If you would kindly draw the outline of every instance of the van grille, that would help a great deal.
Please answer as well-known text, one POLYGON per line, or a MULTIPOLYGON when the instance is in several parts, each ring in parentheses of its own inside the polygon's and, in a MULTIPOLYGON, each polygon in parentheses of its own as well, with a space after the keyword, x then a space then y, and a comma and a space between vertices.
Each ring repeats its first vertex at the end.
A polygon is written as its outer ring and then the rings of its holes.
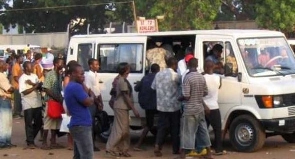
POLYGON ((295 105, 295 94, 286 94, 284 95, 283 96, 283 105, 286 106, 291 106, 295 105))
POLYGON ((288 115, 290 116, 294 116, 295 114, 295 107, 288 107, 288 115))

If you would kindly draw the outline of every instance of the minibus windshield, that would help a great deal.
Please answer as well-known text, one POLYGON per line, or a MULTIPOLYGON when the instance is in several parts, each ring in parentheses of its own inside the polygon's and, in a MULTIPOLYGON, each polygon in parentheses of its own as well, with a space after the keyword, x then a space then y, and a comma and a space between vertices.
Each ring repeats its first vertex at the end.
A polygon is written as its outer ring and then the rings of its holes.
POLYGON ((240 51, 245 65, 250 76, 256 77, 267 76, 274 76, 278 75, 283 76, 290 74, 295 74, 295 63, 294 54, 284 37, 268 37, 264 38, 245 38, 237 40, 240 51))

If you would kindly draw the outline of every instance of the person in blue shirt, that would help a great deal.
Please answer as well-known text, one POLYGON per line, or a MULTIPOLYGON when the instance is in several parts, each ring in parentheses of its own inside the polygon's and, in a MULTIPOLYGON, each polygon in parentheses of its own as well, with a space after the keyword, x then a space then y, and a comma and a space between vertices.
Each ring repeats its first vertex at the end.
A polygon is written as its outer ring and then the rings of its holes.
POLYGON ((88 108, 89 106, 93 105, 95 96, 93 92, 84 85, 83 84, 84 80, 85 80, 83 68, 77 64, 69 68, 70 76, 70 81, 66 87, 64 94, 65 100, 69 114, 71 115, 71 119, 69 125, 68 124, 69 129, 74 141, 74 159, 93 159, 93 151, 92 128, 92 120, 90 112, 88 108))
POLYGON ((139 140, 135 146, 133 150, 140 151, 140 146, 149 131, 155 130, 154 123, 154 117, 157 112, 156 91, 151 88, 151 85, 156 75, 160 70, 160 66, 157 64, 152 64, 151 67, 151 73, 148 74, 144 76, 140 82, 138 83, 137 84, 134 89, 137 92, 139 92, 138 97, 139 103, 142 109, 143 108, 145 110, 146 118, 146 124, 143 131, 141 136, 139 140))

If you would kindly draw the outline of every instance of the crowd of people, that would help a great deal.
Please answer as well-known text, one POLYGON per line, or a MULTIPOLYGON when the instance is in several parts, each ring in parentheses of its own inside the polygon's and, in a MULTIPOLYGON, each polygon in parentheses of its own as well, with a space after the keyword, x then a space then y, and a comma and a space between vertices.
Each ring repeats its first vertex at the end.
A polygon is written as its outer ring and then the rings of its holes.
MULTIPOLYGON (((133 89, 127 78, 131 68, 128 63, 119 63, 118 68, 118 76, 113 80, 111 93, 112 98, 109 103, 114 112, 114 120, 109 138, 106 145, 106 153, 112 156, 131 157, 128 151, 130 147, 129 116, 129 110, 133 111, 135 117, 140 117, 139 113, 133 102, 133 90, 137 91, 140 106, 146 111, 146 122, 141 136, 133 149, 140 152, 145 137, 149 131, 157 132, 154 150, 154 155, 159 157, 163 155, 161 151, 167 135, 169 131, 173 143, 172 154, 179 154, 179 158, 201 155, 205 158, 212 159, 212 154, 221 155, 225 153, 222 146, 221 118, 217 101, 218 95, 218 90, 221 86, 221 78, 214 73, 223 71, 217 62, 223 47, 219 45, 212 48, 214 53, 205 59, 205 73, 197 72, 198 60, 194 56, 194 49, 188 46, 185 52, 185 56, 180 60, 174 58, 172 54, 159 46, 147 51, 147 58, 150 70, 133 89), (211 151, 211 143, 208 130, 209 124, 213 127, 215 138, 213 145, 215 151, 211 151), (154 124, 154 119, 157 114, 158 122, 154 124)), ((24 57, 20 55, 14 55, 5 62, 0 60, 0 149, 16 146, 11 143, 12 112, 11 101, 14 103, 13 116, 17 118, 24 118, 25 126, 27 149, 36 149, 35 139, 40 131, 42 143, 40 148, 44 150, 60 148, 64 147, 56 142, 57 136, 65 134, 60 131, 62 120, 61 116, 52 117, 49 112, 50 108, 54 106, 62 107, 70 119, 67 125, 68 130, 64 131, 68 134, 68 149, 73 150, 75 159, 93 159, 93 151, 100 151, 95 144, 94 125, 94 118, 97 112, 102 111, 104 106, 99 85, 99 61, 95 59, 89 59, 88 63, 90 71, 84 74, 83 67, 75 61, 71 61, 66 65, 64 59, 56 57, 50 52, 43 55, 38 53, 34 54, 32 59, 32 54, 29 49, 24 57), (46 142, 50 132, 50 143, 46 142)))

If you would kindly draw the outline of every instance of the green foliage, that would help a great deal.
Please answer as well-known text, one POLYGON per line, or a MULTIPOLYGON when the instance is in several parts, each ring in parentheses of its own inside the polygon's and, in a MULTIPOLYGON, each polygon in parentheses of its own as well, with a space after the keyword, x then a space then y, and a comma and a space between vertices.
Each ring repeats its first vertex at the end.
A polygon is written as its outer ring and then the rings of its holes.
POLYGON ((295 22, 295 11, 294 9, 295 5, 295 1, 293 0, 279 0, 281 1, 273 0, 258 0, 260 1, 256 5, 257 16, 256 21, 259 26, 260 27, 275 30, 280 30, 286 32, 292 31, 294 30, 295 22))
POLYGON ((221 2, 220 13, 219 11, 217 18, 216 16, 216 20, 225 20, 223 21, 230 20, 253 20, 256 18, 255 5, 259 2, 256 0, 221 0, 221 2))
POLYGON ((156 2, 146 14, 152 18, 154 18, 159 15, 164 15, 165 19, 159 22, 160 30, 182 30, 203 29, 211 29, 212 25, 212 21, 214 20, 216 15, 217 15, 220 4, 220 0, 204 0, 200 1, 192 0, 162 0, 156 2))

